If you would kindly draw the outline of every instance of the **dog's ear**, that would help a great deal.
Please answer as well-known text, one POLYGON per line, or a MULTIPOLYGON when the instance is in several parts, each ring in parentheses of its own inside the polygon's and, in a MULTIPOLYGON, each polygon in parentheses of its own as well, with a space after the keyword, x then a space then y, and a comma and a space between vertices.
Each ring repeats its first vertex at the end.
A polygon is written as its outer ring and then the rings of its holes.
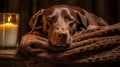
MULTIPOLYGON (((37 12, 30 18, 29 22, 30 28, 31 26, 32 31, 39 29, 41 29, 45 26, 43 26, 43 21, 44 19, 43 14, 45 11, 45 9, 42 9, 37 12)), ((44 21, 44 23, 45 23, 45 22, 44 21)))
POLYGON ((83 9, 79 7, 73 7, 74 10, 77 14, 78 19, 79 23, 78 25, 81 25, 77 27, 89 28, 88 27, 89 25, 102 26, 108 25, 106 22, 106 21, 99 17, 83 9))

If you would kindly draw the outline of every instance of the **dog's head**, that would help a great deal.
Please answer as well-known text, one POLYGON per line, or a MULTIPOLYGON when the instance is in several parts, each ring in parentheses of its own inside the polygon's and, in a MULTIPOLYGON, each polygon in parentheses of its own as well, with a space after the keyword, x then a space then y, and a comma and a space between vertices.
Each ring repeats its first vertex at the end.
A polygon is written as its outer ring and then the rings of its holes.
POLYGON ((42 26, 42 31, 45 35, 46 33, 49 39, 49 41, 53 46, 58 47, 64 47, 69 46, 72 42, 72 36, 77 30, 88 29, 86 28, 90 25, 106 25, 105 21, 102 19, 88 12, 83 9, 76 7, 72 7, 64 5, 56 5, 58 6, 54 6, 46 9, 43 9, 37 12, 30 20, 30 25, 33 31, 34 30, 39 28, 39 26, 42 26))

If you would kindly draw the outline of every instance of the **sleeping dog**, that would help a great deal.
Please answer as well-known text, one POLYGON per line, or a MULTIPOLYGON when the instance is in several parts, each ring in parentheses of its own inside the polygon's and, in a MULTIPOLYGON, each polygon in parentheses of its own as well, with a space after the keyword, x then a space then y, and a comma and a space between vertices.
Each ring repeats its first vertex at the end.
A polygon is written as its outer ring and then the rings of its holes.
POLYGON ((35 14, 33 16, 30 20, 30 25, 32 29, 32 31, 39 30, 37 29, 42 28, 43 35, 44 34, 49 38, 49 42, 53 47, 58 48, 68 47, 72 42, 72 36, 76 31, 80 31, 86 29, 91 29, 95 28, 99 26, 104 26, 108 24, 101 18, 81 8, 77 7, 70 6, 64 5, 56 5, 46 9, 42 9, 35 14))

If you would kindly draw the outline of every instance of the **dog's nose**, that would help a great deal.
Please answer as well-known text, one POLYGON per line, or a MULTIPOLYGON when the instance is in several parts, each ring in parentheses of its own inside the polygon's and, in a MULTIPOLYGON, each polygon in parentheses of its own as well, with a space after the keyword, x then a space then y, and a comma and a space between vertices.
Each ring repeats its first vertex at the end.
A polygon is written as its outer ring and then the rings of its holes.
POLYGON ((61 33, 57 36, 61 39, 66 39, 67 38, 67 34, 65 33, 61 33))

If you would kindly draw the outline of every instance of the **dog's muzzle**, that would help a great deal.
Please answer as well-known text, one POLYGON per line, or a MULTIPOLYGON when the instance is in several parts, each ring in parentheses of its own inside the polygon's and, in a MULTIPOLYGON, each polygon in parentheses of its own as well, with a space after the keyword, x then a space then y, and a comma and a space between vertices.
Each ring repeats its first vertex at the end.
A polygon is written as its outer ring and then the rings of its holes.
POLYGON ((61 49, 63 50, 70 46, 70 45, 72 42, 72 38, 69 32, 69 30, 67 26, 61 25, 57 25, 52 29, 51 36, 50 35, 49 40, 52 46, 53 47, 58 50, 61 49))

